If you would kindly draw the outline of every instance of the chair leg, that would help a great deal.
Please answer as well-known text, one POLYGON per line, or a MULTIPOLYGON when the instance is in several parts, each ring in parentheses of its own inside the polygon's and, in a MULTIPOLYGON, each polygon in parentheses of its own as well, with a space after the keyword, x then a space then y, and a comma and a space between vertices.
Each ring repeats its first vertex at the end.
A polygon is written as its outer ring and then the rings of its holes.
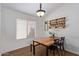
POLYGON ((55 50, 53 50, 53 54, 55 57, 55 50))
POLYGON ((60 55, 59 50, 57 47, 57 51, 58 55, 60 55))
POLYGON ((50 48, 50 54, 52 51, 54 56, 55 55, 55 51, 53 49, 51 50, 50 48))
POLYGON ((59 57, 61 54, 61 46, 59 46, 58 51, 59 57))
POLYGON ((51 54, 51 50, 50 48, 50 52, 51 54))
POLYGON ((62 46, 63 54, 64 56, 64 46, 62 46))

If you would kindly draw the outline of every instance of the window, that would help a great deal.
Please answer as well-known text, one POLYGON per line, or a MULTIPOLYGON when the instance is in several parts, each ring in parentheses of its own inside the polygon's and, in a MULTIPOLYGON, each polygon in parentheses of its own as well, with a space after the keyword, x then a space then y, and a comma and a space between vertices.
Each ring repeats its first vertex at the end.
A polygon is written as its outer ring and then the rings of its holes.
POLYGON ((28 21, 28 38, 34 38, 36 35, 36 25, 35 21, 28 21))
POLYGON ((16 39, 20 39, 29 38, 34 38, 36 35, 36 22, 34 21, 29 21, 22 19, 17 19, 16 24, 16 39))
POLYGON ((27 21, 22 19, 17 19, 16 23, 17 21, 16 25, 17 23, 16 27, 17 31, 16 32, 16 39, 28 38, 27 37, 27 21))

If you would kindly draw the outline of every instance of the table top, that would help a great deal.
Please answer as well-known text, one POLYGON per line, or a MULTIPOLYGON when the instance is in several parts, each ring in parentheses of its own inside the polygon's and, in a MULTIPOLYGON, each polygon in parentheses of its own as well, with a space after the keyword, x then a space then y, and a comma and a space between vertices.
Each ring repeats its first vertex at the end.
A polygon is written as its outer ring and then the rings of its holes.
POLYGON ((54 44, 55 40, 54 42, 54 39, 59 39, 56 37, 57 38, 52 38, 48 37, 46 38, 40 38, 36 40, 33 40, 34 42, 39 43, 46 46, 50 46, 50 45, 54 44))

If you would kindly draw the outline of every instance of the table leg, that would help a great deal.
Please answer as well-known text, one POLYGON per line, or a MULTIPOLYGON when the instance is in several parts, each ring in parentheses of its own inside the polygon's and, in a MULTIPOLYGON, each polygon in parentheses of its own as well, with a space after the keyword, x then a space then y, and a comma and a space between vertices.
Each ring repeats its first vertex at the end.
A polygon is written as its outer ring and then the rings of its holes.
POLYGON ((46 56, 48 56, 48 47, 46 47, 46 56))
POLYGON ((35 51, 34 40, 33 43, 33 55, 35 55, 35 51))
POLYGON ((32 51, 32 47, 33 45, 31 43, 30 48, 31 53, 32 51))
POLYGON ((63 57, 64 55, 64 44, 63 46, 63 57))

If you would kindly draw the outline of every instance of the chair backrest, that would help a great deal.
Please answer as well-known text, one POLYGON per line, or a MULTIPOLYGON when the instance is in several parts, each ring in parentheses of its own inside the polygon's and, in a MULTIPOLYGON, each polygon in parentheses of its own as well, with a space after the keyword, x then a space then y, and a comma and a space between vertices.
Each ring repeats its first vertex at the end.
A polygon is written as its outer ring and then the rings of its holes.
POLYGON ((64 41, 65 37, 61 37, 61 38, 55 41, 55 44, 62 45, 64 45, 64 41))
POLYGON ((64 44, 65 37, 61 37, 60 41, 59 39, 60 44, 64 44))

